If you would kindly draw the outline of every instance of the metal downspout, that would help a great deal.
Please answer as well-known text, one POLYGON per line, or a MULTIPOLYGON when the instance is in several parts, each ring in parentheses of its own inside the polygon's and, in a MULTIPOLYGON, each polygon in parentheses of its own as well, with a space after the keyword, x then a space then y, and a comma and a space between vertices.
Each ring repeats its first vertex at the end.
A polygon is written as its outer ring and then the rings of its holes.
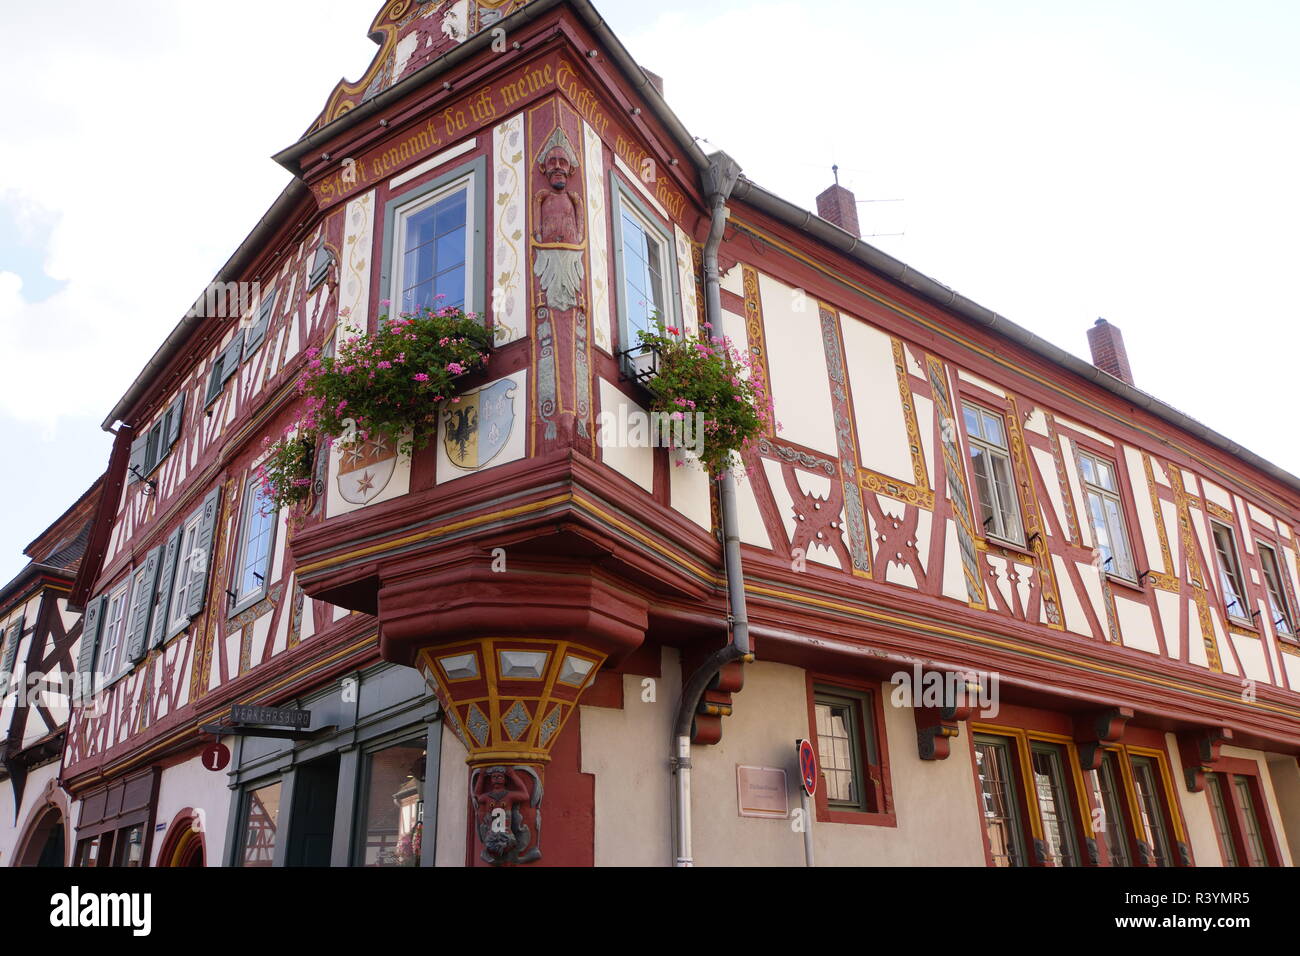
MULTIPOLYGON (((752 661, 740 550, 735 481, 729 469, 718 482, 723 526, 723 546, 729 603, 730 643, 709 656, 685 684, 674 723, 670 765, 675 776, 675 866, 693 867, 691 811, 691 728, 700 698, 725 664, 737 660, 752 661)), ((721 328, 720 274, 718 253, 729 213, 726 202, 740 174, 739 166, 726 153, 718 152, 710 155, 704 179, 712 210, 711 228, 703 250, 706 320, 714 328, 721 328)))

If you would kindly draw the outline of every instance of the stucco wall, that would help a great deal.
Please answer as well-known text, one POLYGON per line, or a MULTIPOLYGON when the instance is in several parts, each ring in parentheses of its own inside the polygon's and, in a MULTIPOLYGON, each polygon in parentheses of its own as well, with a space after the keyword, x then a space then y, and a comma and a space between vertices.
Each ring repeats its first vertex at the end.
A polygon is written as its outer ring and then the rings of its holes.
MULTIPOLYGON (((745 687, 734 699, 735 713, 724 721, 723 741, 714 747, 693 747, 693 846, 696 865, 803 866, 803 835, 792 830, 790 821, 743 818, 738 814, 736 774, 737 765, 786 768, 791 809, 799 806, 793 744, 796 738, 809 736, 806 677, 800 668, 760 661, 745 668, 745 687)), ((596 774, 596 865, 670 865, 672 861, 672 779, 668 770, 669 735, 679 687, 677 652, 665 651, 655 704, 641 702, 642 678, 625 676, 623 710, 582 707, 583 771, 596 774)), ((814 831, 817 865, 985 865, 969 750, 962 738, 947 761, 922 762, 917 755, 915 726, 910 711, 891 708, 886 697, 884 721, 898 825, 894 827, 816 822, 814 831)))
MULTIPOLYGON (((184 763, 164 769, 160 778, 158 800, 154 817, 155 830, 151 850, 151 865, 159 866, 159 855, 176 815, 187 807, 198 812, 198 828, 202 829, 205 866, 223 866, 231 798, 228 773, 208 771, 197 757, 184 763)), ((222 741, 232 748, 235 742, 233 738, 226 738, 222 741)))

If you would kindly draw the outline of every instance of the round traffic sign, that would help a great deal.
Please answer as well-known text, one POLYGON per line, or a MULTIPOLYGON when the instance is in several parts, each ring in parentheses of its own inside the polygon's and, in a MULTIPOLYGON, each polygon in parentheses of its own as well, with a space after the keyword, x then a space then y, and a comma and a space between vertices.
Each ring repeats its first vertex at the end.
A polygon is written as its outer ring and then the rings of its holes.
POLYGON ((229 765, 231 757, 231 750, 222 743, 217 742, 209 745, 201 753, 201 762, 206 769, 216 772, 223 770, 229 765))
POLYGON ((809 796, 814 796, 817 788, 818 772, 816 753, 811 742, 807 739, 801 739, 797 743, 801 781, 802 785, 809 796))

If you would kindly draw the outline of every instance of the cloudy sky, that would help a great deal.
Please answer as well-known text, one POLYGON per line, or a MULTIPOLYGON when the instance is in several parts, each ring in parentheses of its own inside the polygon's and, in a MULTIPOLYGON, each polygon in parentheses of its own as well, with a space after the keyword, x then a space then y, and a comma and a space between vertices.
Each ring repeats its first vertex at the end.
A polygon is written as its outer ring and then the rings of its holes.
MULTIPOLYGON (((666 78, 666 96, 692 133, 735 156, 749 177, 806 208, 829 182, 832 162, 861 201, 863 229, 881 248, 1072 352, 1087 357, 1086 329, 1100 315, 1123 328, 1138 385, 1295 473, 1300 463, 1293 422, 1300 305, 1292 281, 1300 255, 1300 5, 1288 2, 1041 2, 920 0, 797 3, 595 0, 598 8, 638 60, 666 78)), ((224 0, 218 5, 139 0, 6 3, 0 12, 0 356, 0 501, 0 582, 22 568, 21 549, 74 500, 106 466, 111 441, 99 424, 171 328, 264 212, 288 178, 268 156, 292 142, 318 112, 336 80, 362 74, 375 48, 364 36, 380 0, 224 0)))

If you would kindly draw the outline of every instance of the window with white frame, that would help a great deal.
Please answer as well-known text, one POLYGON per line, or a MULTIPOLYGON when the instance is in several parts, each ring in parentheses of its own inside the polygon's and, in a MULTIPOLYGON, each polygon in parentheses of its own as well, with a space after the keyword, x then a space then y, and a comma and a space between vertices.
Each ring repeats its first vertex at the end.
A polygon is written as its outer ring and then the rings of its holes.
POLYGON ((999 415, 972 403, 963 403, 963 414, 969 441, 972 464, 980 503, 982 527, 986 535, 1017 544, 1024 544, 1023 529, 1004 419, 999 415))
POLYGON ((630 192, 618 178, 614 176, 612 183, 617 302, 619 313, 620 350, 625 351, 638 346, 638 331, 652 332, 675 324, 677 311, 672 279, 675 263, 669 231, 658 222, 641 200, 630 192))
POLYGON ((1250 619, 1243 576, 1232 528, 1211 520, 1211 526, 1219 568, 1223 600, 1226 613, 1231 618, 1244 623, 1249 623, 1250 619))
POLYGON ((170 607, 170 618, 167 624, 167 633, 171 633, 187 626, 189 622, 187 608, 189 600, 191 581, 196 561, 206 560, 206 556, 195 555, 202 518, 202 511, 194 515, 184 527, 182 533, 177 569, 174 579, 170 607))
POLYGON ((97 670, 108 679, 117 675, 129 620, 130 597, 132 577, 129 576, 110 596, 108 604, 108 612, 102 635, 97 670))
POLYGON ((1088 513, 1098 551, 1102 557, 1102 571, 1130 581, 1136 581, 1137 577, 1124 519, 1118 479, 1114 465, 1110 461, 1080 450, 1078 457, 1079 468, 1083 481, 1088 513))
POLYGON ((274 539, 274 530, 278 512, 267 496, 260 480, 254 476, 246 485, 245 502, 234 578, 235 610, 242 609, 265 593, 274 539))
POLYGON ((392 270, 391 300, 398 312, 411 313, 425 308, 438 309, 452 306, 471 310, 469 277, 474 269, 472 240, 473 176, 465 176, 425 194, 396 210, 392 270))
POLYGON ((1296 639, 1293 614, 1286 593, 1281 572, 1281 567, 1275 551, 1269 546, 1259 542, 1259 553, 1275 631, 1279 637, 1292 641, 1296 639))

